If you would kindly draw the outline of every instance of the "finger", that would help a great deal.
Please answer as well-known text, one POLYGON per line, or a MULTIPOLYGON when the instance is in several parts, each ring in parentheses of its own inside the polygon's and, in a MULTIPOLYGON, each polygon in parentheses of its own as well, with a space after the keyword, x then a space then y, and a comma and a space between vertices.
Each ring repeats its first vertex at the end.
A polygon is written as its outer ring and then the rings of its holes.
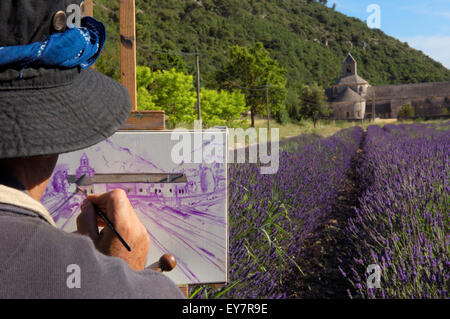
POLYGON ((98 194, 89 194, 87 197, 88 200, 98 207, 103 211, 106 211, 107 207, 111 197, 110 192, 106 193, 98 194))
POLYGON ((97 215, 97 223, 98 227, 106 227, 106 223, 104 221, 101 217, 97 215))
MULTIPOLYGON (((111 217, 111 195, 109 191, 108 193, 98 194, 91 194, 87 196, 87 199, 94 205, 105 215, 109 217, 111 217)), ((107 225, 106 224, 102 218, 97 214, 96 213, 97 219, 97 225, 100 227, 104 227, 107 225)))
POLYGON ((115 189, 107 193, 99 194, 93 194, 88 196, 88 199, 94 204, 113 222, 116 220, 127 220, 129 216, 129 212, 132 211, 132 207, 126 194, 122 189, 115 189))
POLYGON ((86 199, 81 206, 81 212, 77 218, 77 229, 80 234, 86 235, 90 237, 94 242, 98 240, 99 235, 98 231, 97 216, 94 210, 93 206, 91 202, 86 199))
MULTIPOLYGON (((96 223, 99 228, 107 226, 106 225, 106 224, 102 218, 96 213, 95 216, 96 214, 96 223)), ((85 203, 90 202, 92 206, 93 205, 92 202, 87 199, 86 199, 84 203, 83 201, 83 205, 85 205, 85 203)), ((93 206, 94 208, 94 212, 95 210, 95 206, 93 206)), ((82 208, 83 210, 83 207, 82 208)))

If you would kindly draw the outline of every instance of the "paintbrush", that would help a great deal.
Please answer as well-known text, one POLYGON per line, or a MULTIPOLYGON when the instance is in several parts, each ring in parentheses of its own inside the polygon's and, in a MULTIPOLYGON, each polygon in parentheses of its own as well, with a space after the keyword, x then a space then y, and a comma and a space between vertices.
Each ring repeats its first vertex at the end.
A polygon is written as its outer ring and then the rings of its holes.
MULTIPOLYGON (((112 223, 103 213, 98 206, 92 203, 93 206, 96 213, 105 223, 117 237, 124 246, 128 251, 131 251, 131 248, 117 231, 114 227, 112 223)), ((77 192, 80 192, 84 194, 87 199, 87 190, 82 190, 78 185, 77 188, 77 192)))

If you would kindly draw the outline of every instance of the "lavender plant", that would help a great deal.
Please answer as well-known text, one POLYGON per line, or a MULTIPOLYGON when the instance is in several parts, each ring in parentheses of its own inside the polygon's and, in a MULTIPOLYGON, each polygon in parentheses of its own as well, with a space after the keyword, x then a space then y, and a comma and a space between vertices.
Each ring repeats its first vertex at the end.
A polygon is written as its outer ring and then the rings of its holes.
POLYGON ((450 172, 449 160, 450 146, 450 131, 447 123, 440 125, 386 125, 383 130, 377 126, 369 126, 363 156, 358 171, 361 186, 365 189, 354 217, 350 221, 346 231, 357 252, 349 271, 344 273, 363 298, 447 298, 449 277, 449 213, 450 202, 448 177, 450 172), (365 273, 368 264, 377 264, 381 269, 381 288, 369 288, 367 282, 369 274, 365 273))

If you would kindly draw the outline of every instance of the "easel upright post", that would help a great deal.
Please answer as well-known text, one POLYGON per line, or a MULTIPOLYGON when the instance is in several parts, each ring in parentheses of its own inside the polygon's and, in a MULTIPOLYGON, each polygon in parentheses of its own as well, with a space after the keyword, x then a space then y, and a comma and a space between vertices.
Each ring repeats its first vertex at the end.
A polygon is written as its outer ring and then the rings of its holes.
POLYGON ((93 0, 85 0, 84 3, 84 14, 85 16, 89 16, 93 17, 93 0))
POLYGON ((132 111, 137 111, 137 97, 136 90, 137 92, 136 75, 136 44, 135 21, 135 0, 119 0, 120 37, 120 41, 121 81, 123 85, 127 88, 132 102, 132 111))
MULTIPOLYGON (((89 16, 93 17, 94 16, 93 7, 93 0, 85 0, 82 5, 83 16, 89 16)), ((91 69, 95 69, 95 64, 91 66, 91 69)))

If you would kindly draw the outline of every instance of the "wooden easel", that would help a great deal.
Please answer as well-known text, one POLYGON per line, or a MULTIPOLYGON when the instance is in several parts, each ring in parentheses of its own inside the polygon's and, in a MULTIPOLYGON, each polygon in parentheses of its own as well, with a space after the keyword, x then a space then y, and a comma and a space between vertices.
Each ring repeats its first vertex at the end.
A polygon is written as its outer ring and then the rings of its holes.
MULTIPOLYGON (((121 80, 122 84, 127 88, 132 102, 132 111, 122 130, 165 130, 165 115, 164 111, 138 111, 137 106, 136 62, 135 5, 135 0, 119 0, 120 37, 120 58, 121 80)), ((93 16, 93 0, 85 0, 85 4, 84 15, 93 16)), ((178 286, 187 298, 189 297, 189 285, 178 286)))
MULTIPOLYGON (((124 130, 161 130, 165 129, 165 115, 164 111, 137 111, 137 95, 136 72, 136 45, 135 22, 135 0, 119 0, 120 37, 120 62, 121 82, 128 90, 132 104, 132 111, 126 123, 121 129, 124 130)), ((93 16, 93 0, 84 0, 84 15, 93 16)))

